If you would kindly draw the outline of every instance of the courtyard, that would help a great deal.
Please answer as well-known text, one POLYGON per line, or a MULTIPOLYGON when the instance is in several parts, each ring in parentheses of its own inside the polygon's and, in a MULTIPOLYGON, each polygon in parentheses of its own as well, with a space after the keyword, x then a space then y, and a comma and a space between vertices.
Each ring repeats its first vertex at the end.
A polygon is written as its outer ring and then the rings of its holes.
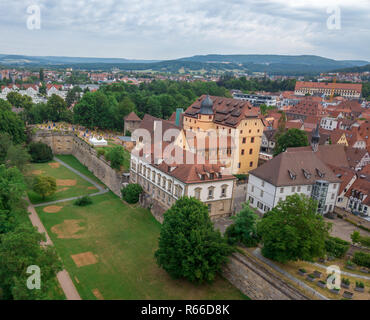
MULTIPOLYGON (((36 207, 37 212, 68 272, 82 299, 217 299, 243 299, 247 298, 235 288, 226 280, 219 276, 213 284, 195 285, 183 280, 174 280, 162 269, 157 266, 154 256, 157 246, 160 229, 160 225, 154 218, 148 210, 135 206, 125 204, 122 200, 111 192, 92 197, 94 203, 86 207, 81 207, 74 205, 74 201, 60 202, 51 209, 49 205, 36 207)), ((64 194, 65 197, 95 193, 87 181, 82 181, 72 172, 62 174, 47 164, 37 164, 32 170, 44 171, 58 179, 62 179, 77 180, 72 190, 64 194)), ((63 156, 58 158, 91 179, 93 178, 92 174, 72 156, 63 156)), ((34 199, 37 204, 39 199, 34 199)))

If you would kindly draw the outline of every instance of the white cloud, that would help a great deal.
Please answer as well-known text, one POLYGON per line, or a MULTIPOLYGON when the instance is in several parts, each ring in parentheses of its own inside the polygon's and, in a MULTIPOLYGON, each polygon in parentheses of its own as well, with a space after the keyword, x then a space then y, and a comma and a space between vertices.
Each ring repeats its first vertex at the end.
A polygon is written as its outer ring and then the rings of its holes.
POLYGON ((314 54, 337 58, 361 58, 370 60, 369 54, 370 32, 370 0, 356 0, 356 2, 344 0, 244 0, 224 1, 216 0, 92 0, 28 0, 10 1, 0 0, 0 27, 9 31, 2 35, 4 44, 0 45, 0 52, 52 55, 95 56, 160 59, 207 53, 249 53, 314 54), (26 29, 26 7, 31 4, 40 4, 42 14, 42 31, 30 31, 26 29), (328 16, 326 9, 336 4, 341 8, 342 18, 342 30, 327 30, 326 23, 328 16))

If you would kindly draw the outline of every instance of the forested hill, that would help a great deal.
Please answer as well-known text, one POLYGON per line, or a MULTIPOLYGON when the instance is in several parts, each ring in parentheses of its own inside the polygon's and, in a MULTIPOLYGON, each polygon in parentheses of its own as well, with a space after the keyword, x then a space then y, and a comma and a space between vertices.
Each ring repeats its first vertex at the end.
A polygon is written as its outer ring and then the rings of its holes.
POLYGON ((318 56, 308 55, 295 56, 285 55, 201 55, 172 60, 162 61, 152 61, 134 60, 111 58, 85 58, 63 57, 36 57, 17 55, 0 55, 0 64, 11 66, 22 66, 35 67, 48 66, 48 68, 64 68, 73 67, 74 69, 93 70, 110 70, 114 67, 124 71, 151 71, 169 73, 186 73, 193 72, 208 73, 241 72, 249 73, 256 72, 266 72, 270 74, 301 75, 315 74, 344 68, 361 67, 369 63, 368 61, 354 60, 334 60, 318 56))

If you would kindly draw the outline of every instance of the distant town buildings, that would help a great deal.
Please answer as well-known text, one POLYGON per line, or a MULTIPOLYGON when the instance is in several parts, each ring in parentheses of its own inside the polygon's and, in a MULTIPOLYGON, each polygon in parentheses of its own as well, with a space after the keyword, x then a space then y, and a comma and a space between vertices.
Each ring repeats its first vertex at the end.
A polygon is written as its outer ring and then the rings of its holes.
POLYGON ((333 93, 334 95, 338 95, 350 99, 357 99, 361 98, 362 84, 340 83, 315 82, 297 81, 295 88, 295 94, 298 95, 303 95, 303 96, 308 94, 313 95, 318 95, 323 96, 321 95, 329 96, 333 93))

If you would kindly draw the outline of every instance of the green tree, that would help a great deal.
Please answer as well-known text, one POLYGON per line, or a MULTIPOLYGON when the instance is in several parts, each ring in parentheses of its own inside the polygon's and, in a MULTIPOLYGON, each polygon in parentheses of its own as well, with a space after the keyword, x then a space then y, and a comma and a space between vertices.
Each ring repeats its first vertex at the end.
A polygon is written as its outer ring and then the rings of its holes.
POLYGON ((248 247, 253 247, 257 245, 260 239, 257 233, 257 223, 259 219, 258 215, 250 208, 249 203, 245 203, 247 204, 243 204, 243 208, 237 215, 230 217, 235 222, 226 229, 226 236, 229 243, 233 245, 237 243, 241 243, 248 247))
POLYGON ((124 163, 125 157, 124 149, 120 146, 116 146, 114 147, 109 149, 105 156, 107 160, 111 162, 111 167, 115 169, 120 170, 121 166, 124 163))
POLYGON ((39 93, 42 95, 46 95, 47 93, 47 88, 45 84, 46 83, 42 83, 40 87, 39 88, 39 93))
POLYGON ((47 144, 40 142, 31 142, 29 146, 29 152, 31 156, 31 161, 33 162, 40 163, 47 162, 53 159, 53 154, 52 150, 47 144))
POLYGON ((50 119, 49 120, 58 122, 59 121, 64 121, 66 117, 67 112, 67 105, 65 101, 59 96, 55 94, 54 94, 48 99, 47 106, 47 107, 49 111, 49 115, 50 119))
POLYGON ((25 131, 25 127, 23 122, 15 113, 11 111, 11 105, 6 101, 0 99, 0 133, 7 133, 11 136, 13 143, 18 144, 24 142, 26 138, 25 131))
POLYGON ((131 204, 134 204, 138 202, 139 201, 139 197, 140 195, 143 191, 142 187, 138 184, 130 184, 121 189, 122 198, 127 202, 131 204))
POLYGON ((270 212, 266 213, 262 220, 258 224, 258 233, 261 237, 263 245, 262 254, 266 257, 284 263, 288 261, 305 260, 310 261, 316 257, 322 257, 325 253, 325 241, 329 236, 330 225, 326 223, 321 215, 317 213, 317 202, 303 195, 295 194, 287 197, 285 201, 281 201, 270 212))
POLYGON ((11 145, 8 150, 6 158, 6 163, 7 167, 17 167, 21 172, 25 172, 27 165, 30 160, 30 156, 26 149, 23 146, 19 145, 11 145))
POLYGON ((155 252, 155 257, 159 266, 164 268, 173 278, 184 278, 192 282, 200 283, 213 281, 223 265, 227 262, 228 256, 232 253, 233 249, 228 245, 226 240, 222 237, 219 231, 215 231, 209 216, 207 206, 195 198, 182 197, 164 214, 164 219, 160 234, 159 243, 159 249, 155 252))
POLYGON ((0 235, 0 286, 2 290, 3 299, 28 300, 39 300, 48 298, 48 293, 55 281, 56 273, 62 270, 62 265, 53 246, 40 246, 40 242, 46 240, 44 235, 37 232, 36 229, 25 224, 23 224, 16 227, 15 230, 0 235), (27 287, 27 280, 30 276, 27 272, 27 268, 33 265, 37 265, 41 271, 41 286, 40 290, 29 290, 27 287))
POLYGON ((290 129, 281 135, 278 136, 276 145, 274 155, 275 156, 283 152, 288 148, 293 147, 298 147, 307 146, 309 145, 308 141, 307 136, 304 131, 302 131, 298 129, 292 128, 294 129, 290 129))
POLYGON ((44 69, 42 68, 40 68, 39 75, 39 79, 42 83, 44 80, 44 69))
POLYGON ((7 133, 0 133, 0 164, 3 164, 5 161, 8 151, 8 150, 12 144, 11 136, 7 133))
POLYGON ((33 191, 40 195, 43 199, 54 194, 55 193, 57 189, 56 180, 54 177, 46 176, 36 176, 34 182, 33 187, 33 191))
POLYGON ((7 169, 5 165, 0 165, 0 212, 4 210, 9 212, 17 204, 23 195, 26 188, 24 181, 23 176, 20 171, 16 168, 12 167, 7 169))

